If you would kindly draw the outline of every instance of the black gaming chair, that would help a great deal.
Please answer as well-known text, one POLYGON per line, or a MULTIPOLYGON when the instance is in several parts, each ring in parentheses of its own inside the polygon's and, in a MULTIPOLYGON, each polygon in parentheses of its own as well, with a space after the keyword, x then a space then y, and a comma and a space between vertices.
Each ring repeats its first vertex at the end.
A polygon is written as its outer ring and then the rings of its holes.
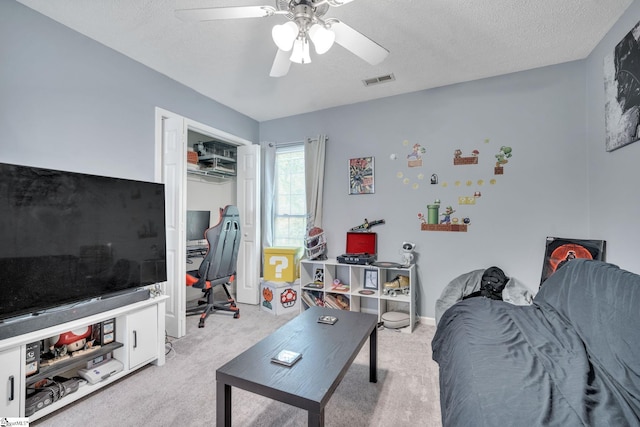
POLYGON ((234 318, 239 318, 239 310, 227 287, 234 281, 235 277, 238 252, 241 238, 239 212, 236 206, 230 205, 220 210, 220 222, 206 230, 205 235, 209 248, 198 270, 190 271, 186 273, 186 285, 201 289, 204 294, 204 299, 198 301, 198 307, 187 309, 187 315, 200 314, 199 328, 205 327, 205 321, 209 314, 217 310, 229 311, 234 313, 234 318), (213 288, 220 284, 227 295, 227 301, 214 301, 213 288))

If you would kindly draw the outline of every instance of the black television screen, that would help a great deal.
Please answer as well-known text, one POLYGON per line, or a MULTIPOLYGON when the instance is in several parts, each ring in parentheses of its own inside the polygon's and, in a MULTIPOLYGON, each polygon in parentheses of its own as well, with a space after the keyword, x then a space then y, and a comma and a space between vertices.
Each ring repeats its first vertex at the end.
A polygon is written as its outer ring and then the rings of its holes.
POLYGON ((186 237, 187 245, 200 244, 206 243, 205 232, 210 227, 210 221, 211 211, 205 211, 187 210, 186 229, 186 237))
POLYGON ((164 184, 106 177, 0 163, 0 319, 44 311, 50 308, 134 289, 151 284, 166 281, 166 244, 164 184))

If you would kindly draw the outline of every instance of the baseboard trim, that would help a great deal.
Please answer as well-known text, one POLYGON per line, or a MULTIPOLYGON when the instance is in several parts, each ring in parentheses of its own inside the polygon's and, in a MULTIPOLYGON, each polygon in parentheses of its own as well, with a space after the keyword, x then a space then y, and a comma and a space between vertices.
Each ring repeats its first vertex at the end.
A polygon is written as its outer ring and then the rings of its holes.
POLYGON ((419 317, 419 322, 426 325, 431 326, 436 326, 435 318, 425 317, 419 317))

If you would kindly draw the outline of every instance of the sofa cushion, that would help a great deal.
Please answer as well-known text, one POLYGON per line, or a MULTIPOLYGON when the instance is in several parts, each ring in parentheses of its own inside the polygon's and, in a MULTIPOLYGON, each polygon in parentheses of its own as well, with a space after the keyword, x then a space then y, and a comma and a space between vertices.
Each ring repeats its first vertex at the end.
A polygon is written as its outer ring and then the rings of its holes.
POLYGON ((606 378, 614 382, 619 390, 623 390, 625 394, 624 398, 635 408, 636 413, 640 418, 640 352, 638 348, 640 341, 640 276, 621 269, 614 265, 598 261, 575 259, 568 263, 547 279, 534 299, 534 304, 554 310, 571 325, 583 342, 595 369, 602 370, 606 378))

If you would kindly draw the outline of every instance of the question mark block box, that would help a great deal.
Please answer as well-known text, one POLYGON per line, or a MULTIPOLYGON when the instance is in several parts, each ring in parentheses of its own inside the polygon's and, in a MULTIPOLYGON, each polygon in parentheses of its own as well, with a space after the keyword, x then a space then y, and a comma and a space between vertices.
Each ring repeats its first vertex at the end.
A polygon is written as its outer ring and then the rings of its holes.
POLYGON ((293 282, 299 277, 299 269, 298 265, 302 251, 297 247, 272 247, 264 249, 264 266, 263 277, 265 281, 280 282, 293 282))

